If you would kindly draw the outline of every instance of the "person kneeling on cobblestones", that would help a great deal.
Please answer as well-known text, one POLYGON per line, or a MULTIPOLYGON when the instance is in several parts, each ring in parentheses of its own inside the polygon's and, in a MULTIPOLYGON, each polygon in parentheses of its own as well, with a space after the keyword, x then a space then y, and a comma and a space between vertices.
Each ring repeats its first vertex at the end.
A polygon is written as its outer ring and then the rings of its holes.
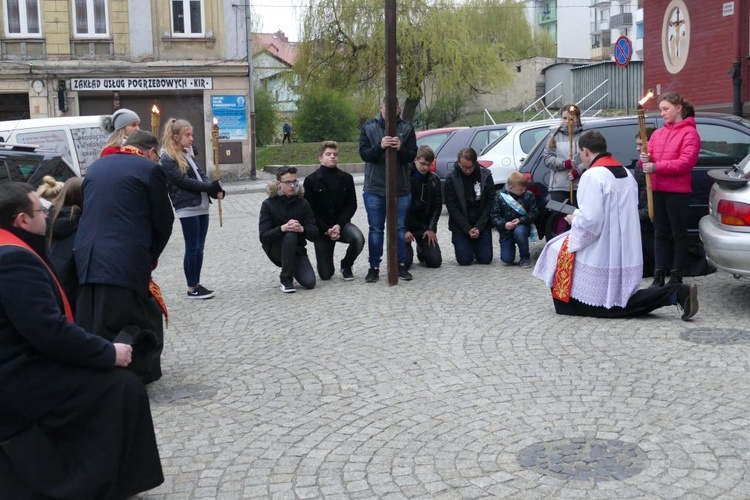
POLYGON ((573 214, 565 216, 572 228, 548 242, 540 256, 533 274, 551 287, 556 313, 565 315, 603 317, 625 317, 646 314, 665 305, 678 305, 682 310, 682 320, 688 320, 698 312, 697 285, 676 283, 639 290, 643 267, 638 209, 638 188, 634 177, 606 151, 606 139, 597 130, 582 133, 578 143, 581 159, 587 170, 582 174, 578 192, 578 207, 573 214))
POLYGON ((314 214, 308 202, 304 197, 304 190, 300 187, 296 167, 283 167, 276 173, 276 181, 271 182, 267 188, 268 197, 261 206, 259 221, 259 236, 264 251, 272 262, 281 269, 280 278, 280 290, 285 293, 292 293, 296 291, 293 280, 296 279, 303 288, 311 289, 315 287, 316 278, 306 250, 306 240, 315 241, 320 238, 314 214))

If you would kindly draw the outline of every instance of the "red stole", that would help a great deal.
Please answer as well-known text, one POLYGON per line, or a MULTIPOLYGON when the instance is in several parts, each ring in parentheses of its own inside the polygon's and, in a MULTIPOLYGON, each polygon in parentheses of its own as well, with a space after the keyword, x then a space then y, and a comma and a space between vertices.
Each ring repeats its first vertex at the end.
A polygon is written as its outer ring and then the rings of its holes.
POLYGON ((39 258, 40 262, 44 265, 52 277, 58 288, 63 303, 65 315, 69 322, 73 323, 74 320, 71 308, 65 292, 58 280, 55 274, 43 258, 36 253, 31 247, 22 240, 7 230, 0 229, 0 246, 14 246, 22 248, 30 252, 39 258))
POLYGON ((558 256, 556 269, 552 287, 552 294, 553 298, 568 303, 570 302, 573 279, 573 275, 575 260, 575 253, 568 252, 569 234, 563 241, 558 256))

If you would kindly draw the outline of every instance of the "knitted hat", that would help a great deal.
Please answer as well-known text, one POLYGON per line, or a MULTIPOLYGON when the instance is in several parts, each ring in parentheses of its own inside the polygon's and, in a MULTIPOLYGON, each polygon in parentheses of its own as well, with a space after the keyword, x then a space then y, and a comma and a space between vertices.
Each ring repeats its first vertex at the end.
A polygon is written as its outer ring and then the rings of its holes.
POLYGON ((103 116, 101 119, 101 127, 106 131, 111 133, 124 128, 126 126, 135 123, 140 123, 140 118, 134 111, 123 108, 118 110, 112 116, 103 116))

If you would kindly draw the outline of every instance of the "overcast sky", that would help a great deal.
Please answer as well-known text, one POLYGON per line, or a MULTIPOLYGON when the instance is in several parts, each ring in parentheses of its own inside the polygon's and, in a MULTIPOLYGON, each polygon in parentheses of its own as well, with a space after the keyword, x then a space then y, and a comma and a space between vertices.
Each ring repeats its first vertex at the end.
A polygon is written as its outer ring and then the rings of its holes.
POLYGON ((302 10, 301 6, 306 4, 306 0, 250 0, 251 10, 252 14, 257 16, 261 24, 260 32, 271 33, 282 30, 290 41, 299 41, 299 23, 300 19, 299 15, 302 10))

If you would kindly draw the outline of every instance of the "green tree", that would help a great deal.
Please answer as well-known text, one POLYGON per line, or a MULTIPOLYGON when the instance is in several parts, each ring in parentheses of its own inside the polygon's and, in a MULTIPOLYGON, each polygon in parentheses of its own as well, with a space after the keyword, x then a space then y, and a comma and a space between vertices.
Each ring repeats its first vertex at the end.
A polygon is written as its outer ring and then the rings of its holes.
POLYGON ((259 145, 269 144, 273 142, 275 135, 277 123, 277 115, 274 103, 268 91, 262 87, 255 87, 254 91, 255 105, 256 144, 259 145))
POLYGON ((308 86, 301 89, 297 112, 294 119, 294 127, 301 142, 314 142, 326 140, 345 141, 353 140, 358 132, 358 123, 357 118, 348 99, 339 91, 328 88, 316 86, 308 86))
MULTIPOLYGON (((462 95, 493 90, 510 81, 510 72, 503 62, 519 54, 529 54, 537 50, 523 12, 523 5, 513 0, 469 0, 468 4, 456 6, 448 0, 402 0, 397 3, 397 47, 398 83, 400 94, 406 96, 403 106, 404 117, 410 121, 423 95, 423 82, 428 78, 437 83, 439 95, 462 95), (503 26, 493 30, 483 20, 487 16, 503 26), (474 28, 481 19, 481 29, 474 28)), ((385 30, 383 0, 316 0, 311 2, 303 19, 303 40, 295 68, 303 82, 315 82, 320 85, 349 92, 365 87, 374 88, 381 96, 383 92, 385 30)))

